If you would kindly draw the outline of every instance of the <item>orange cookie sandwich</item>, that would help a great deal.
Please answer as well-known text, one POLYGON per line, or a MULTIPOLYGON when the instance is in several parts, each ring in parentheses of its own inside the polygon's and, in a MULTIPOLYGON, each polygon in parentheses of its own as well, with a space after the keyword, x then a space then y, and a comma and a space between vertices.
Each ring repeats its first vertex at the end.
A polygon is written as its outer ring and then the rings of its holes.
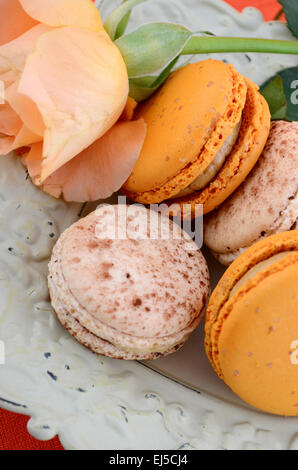
POLYGON ((269 134, 270 122, 270 113, 266 101, 260 94, 256 85, 237 72, 232 65, 228 65, 220 61, 209 60, 189 65, 175 72, 158 92, 145 103, 139 106, 136 112, 136 118, 144 118, 147 125, 147 135, 139 158, 130 177, 123 187, 123 192, 132 200, 146 204, 159 203, 163 201, 170 203, 178 203, 181 207, 187 204, 191 206, 191 213, 194 218, 196 204, 204 204, 204 213, 209 213, 227 199, 242 182, 254 166, 262 152, 269 134))
POLYGON ((234 392, 251 405, 266 412, 288 416, 298 416, 298 231, 294 230, 269 237, 259 242, 247 250, 229 267, 213 293, 207 310, 205 347, 209 360, 219 376, 234 392))

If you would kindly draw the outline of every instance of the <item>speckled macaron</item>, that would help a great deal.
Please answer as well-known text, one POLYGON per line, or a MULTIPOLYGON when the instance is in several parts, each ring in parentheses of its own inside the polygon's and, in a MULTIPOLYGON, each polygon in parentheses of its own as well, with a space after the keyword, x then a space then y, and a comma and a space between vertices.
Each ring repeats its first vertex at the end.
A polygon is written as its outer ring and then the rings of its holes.
POLYGON ((261 239, 270 235, 297 228, 298 212, 298 122, 277 121, 272 123, 271 130, 267 144, 257 164, 245 181, 238 189, 219 209, 208 216, 204 222, 204 240, 215 256, 222 264, 228 265, 247 248, 261 239))
POLYGON ((201 321, 209 294, 209 275, 207 265, 203 256, 195 244, 181 228, 160 214, 135 205, 129 206, 104 206, 76 223, 62 234, 55 247, 49 266, 49 288, 52 305, 60 321, 78 341, 96 353, 114 358, 130 360, 141 359, 154 359, 174 352, 182 346, 201 321))
POLYGON ((205 332, 206 330, 205 346, 208 357, 216 372, 235 393, 252 406, 269 413, 288 416, 298 416, 298 231, 294 230, 268 237, 249 248, 228 268, 212 295, 207 310, 205 332))
POLYGON ((188 204, 191 217, 195 216, 196 204, 204 204, 204 213, 208 213, 221 204, 242 182, 258 160, 268 137, 270 125, 270 113, 267 103, 258 91, 258 87, 235 70, 233 66, 216 60, 209 60, 189 65, 175 72, 155 95, 137 109, 136 116, 144 118, 147 125, 147 134, 143 148, 133 171, 123 188, 123 192, 131 199, 146 204, 158 203, 165 201, 170 204, 176 203, 180 205, 183 213, 188 215, 184 207, 188 204))

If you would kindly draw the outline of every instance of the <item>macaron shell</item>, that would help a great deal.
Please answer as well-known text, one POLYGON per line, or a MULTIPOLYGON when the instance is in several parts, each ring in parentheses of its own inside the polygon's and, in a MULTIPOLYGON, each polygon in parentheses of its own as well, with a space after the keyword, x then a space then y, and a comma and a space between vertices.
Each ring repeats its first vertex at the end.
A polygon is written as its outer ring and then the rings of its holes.
POLYGON ((191 216, 195 218, 195 211, 196 205, 201 204, 204 206, 204 214, 208 214, 215 209, 227 199, 242 183, 253 168, 258 160, 264 148, 269 134, 271 117, 269 108, 267 102, 258 91, 258 87, 250 80, 246 79, 248 87, 246 104, 243 113, 243 119, 239 137, 235 147, 221 170, 210 184, 202 190, 180 199, 174 199, 172 202, 180 204, 183 211, 183 205, 191 205, 191 216))
POLYGON ((280 262, 256 276, 233 298, 233 302, 227 305, 221 315, 227 315, 220 333, 218 342, 219 360, 222 375, 225 382, 235 393, 247 402, 257 408, 270 413, 292 416, 298 416, 298 365, 292 362, 293 351, 292 346, 298 339, 298 291, 297 287, 298 271, 298 253, 293 253, 280 262))
POLYGON ((290 205, 294 207, 289 212, 285 221, 279 231, 290 230, 298 217, 297 204, 294 200, 298 187, 298 122, 291 123, 282 121, 272 123, 268 141, 262 154, 256 165, 245 181, 233 195, 216 211, 205 220, 204 231, 205 244, 213 251, 220 254, 226 254, 249 246, 263 236, 271 234, 278 230, 280 219, 290 205))
POLYGON ((289 231, 269 237, 257 243, 248 249, 240 256, 233 263, 227 270, 212 293, 206 313, 205 332, 205 350, 210 362, 218 375, 222 378, 221 369, 218 360, 218 338, 223 324, 217 319, 221 316, 221 311, 229 300, 230 293, 238 281, 253 267, 262 261, 267 259, 276 254, 281 252, 298 250, 298 231, 289 231))
POLYGON ((220 145, 232 132, 234 128, 240 120, 246 99, 247 88, 243 77, 235 71, 234 67, 219 61, 209 60, 189 65, 174 73, 159 92, 136 112, 136 117, 143 117, 147 125, 147 136, 139 159, 130 177, 123 187, 125 193, 133 200, 144 203, 151 203, 160 202, 176 194, 204 171, 214 158, 220 145))

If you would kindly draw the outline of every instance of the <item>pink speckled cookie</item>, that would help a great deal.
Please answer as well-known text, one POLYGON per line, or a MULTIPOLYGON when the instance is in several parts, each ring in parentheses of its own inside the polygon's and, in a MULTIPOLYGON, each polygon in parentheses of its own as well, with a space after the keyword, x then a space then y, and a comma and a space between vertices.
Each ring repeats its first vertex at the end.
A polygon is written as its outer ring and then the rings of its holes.
POLYGON ((204 257, 191 239, 175 224, 171 224, 170 236, 165 236, 169 222, 168 218, 139 206, 105 206, 76 223, 62 234, 55 247, 49 267, 49 287, 52 304, 60 321, 78 341, 96 353, 119 359, 133 360, 138 359, 154 359, 174 352, 182 346, 200 322, 209 295, 209 273, 204 257), (149 217, 151 223, 159 224, 159 236, 149 240, 149 217), (119 236, 114 238, 115 220, 121 220, 119 236), (121 219, 121 215, 125 214, 127 219, 121 219))
POLYGON ((205 219, 205 224, 204 236, 205 242, 219 261, 223 264, 228 265, 239 255, 254 243, 268 236, 297 228, 298 212, 298 199, 297 195, 298 183, 298 122, 291 122, 278 121, 272 123, 270 135, 263 153, 254 169, 240 187, 220 208, 205 219))

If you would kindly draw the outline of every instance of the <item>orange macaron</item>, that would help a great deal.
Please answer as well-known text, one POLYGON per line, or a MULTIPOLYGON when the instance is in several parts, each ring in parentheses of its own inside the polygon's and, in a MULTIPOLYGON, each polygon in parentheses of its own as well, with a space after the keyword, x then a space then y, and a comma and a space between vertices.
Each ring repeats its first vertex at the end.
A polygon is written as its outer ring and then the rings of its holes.
POLYGON ((269 237, 257 243, 243 253, 227 270, 212 295, 207 309, 205 346, 208 357, 213 367, 219 376, 238 396, 251 405, 266 412, 287 416, 298 416, 298 231, 294 230, 269 237))
POLYGON ((257 161, 264 147, 269 134, 270 122, 270 113, 267 103, 258 91, 258 87, 236 71, 232 65, 228 65, 220 61, 210 59, 184 67, 173 73, 164 86, 148 101, 137 108, 136 118, 144 118, 147 125, 147 134, 142 151, 131 175, 123 187, 123 191, 131 200, 146 204, 159 203, 165 201, 170 204, 177 203, 182 207, 188 204, 191 208, 191 216, 195 217, 195 208, 197 204, 203 204, 205 214, 210 212, 221 204, 242 183, 257 161))

